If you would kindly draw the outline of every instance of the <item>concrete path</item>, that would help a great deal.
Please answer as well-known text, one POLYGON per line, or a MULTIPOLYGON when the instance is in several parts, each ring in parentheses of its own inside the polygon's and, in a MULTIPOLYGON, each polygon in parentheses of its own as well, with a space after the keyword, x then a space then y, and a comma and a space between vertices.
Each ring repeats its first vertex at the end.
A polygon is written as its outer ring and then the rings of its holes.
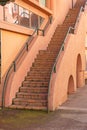
POLYGON ((0 130, 87 130, 87 86, 78 89, 77 92, 71 95, 69 95, 69 99, 61 106, 60 107, 58 111, 48 113, 44 111, 38 111, 20 110, 12 110, 10 109, 0 110, 0 130))
POLYGON ((64 110, 71 110, 82 111, 86 111, 87 113, 87 86, 85 86, 81 88, 78 88, 76 92, 70 95, 69 96, 68 100, 62 105, 59 107, 59 109, 64 110))

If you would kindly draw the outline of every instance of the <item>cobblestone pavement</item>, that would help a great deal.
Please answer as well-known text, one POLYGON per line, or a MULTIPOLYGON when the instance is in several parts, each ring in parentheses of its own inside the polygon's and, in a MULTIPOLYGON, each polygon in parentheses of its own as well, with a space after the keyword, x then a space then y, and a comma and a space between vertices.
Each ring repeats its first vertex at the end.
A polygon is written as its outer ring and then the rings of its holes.
POLYGON ((87 86, 83 87, 85 88, 81 88, 77 90, 77 92, 71 95, 69 95, 69 98, 62 106, 61 105, 57 111, 48 113, 44 111, 38 111, 20 110, 16 110, 8 109, 0 110, 0 130, 87 130, 87 86))

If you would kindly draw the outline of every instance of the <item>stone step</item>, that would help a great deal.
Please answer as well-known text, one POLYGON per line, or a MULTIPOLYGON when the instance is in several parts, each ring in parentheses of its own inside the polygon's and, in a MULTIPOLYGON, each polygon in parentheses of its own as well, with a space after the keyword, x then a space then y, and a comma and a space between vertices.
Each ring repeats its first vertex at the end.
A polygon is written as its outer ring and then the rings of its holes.
POLYGON ((23 83, 23 85, 31 85, 29 86, 37 85, 41 85, 39 86, 44 85, 46 85, 47 87, 48 83, 47 81, 41 82, 42 81, 36 82, 30 82, 27 80, 26 79, 23 83))
POLYGON ((43 99, 41 100, 47 100, 48 96, 48 94, 46 93, 36 93, 38 92, 34 93, 30 93, 26 92, 27 93, 22 92, 18 92, 16 95, 17 98, 32 99, 37 100, 43 99))
POLYGON ((26 105, 28 106, 24 105, 12 105, 10 106, 9 107, 9 108, 16 109, 23 109, 36 110, 47 110, 47 107, 43 106, 34 106, 26 105))
POLYGON ((49 77, 45 77, 47 76, 41 77, 40 75, 39 80, 38 77, 32 77, 31 79, 31 76, 27 76, 24 78, 29 80, 27 81, 40 81, 38 80, 43 81, 45 80, 48 81, 49 79, 49 77))
POLYGON ((43 82, 39 83, 41 82, 34 84, 36 83, 27 83, 23 82, 22 85, 24 87, 48 87, 49 85, 49 83, 45 83, 43 82))
POLYGON ((19 90, 19 92, 23 92, 32 93, 36 93, 37 91, 37 95, 39 93, 47 93, 48 92, 48 88, 35 87, 37 88, 31 87, 32 88, 28 87, 20 87, 19 90))
POLYGON ((47 100, 37 100, 31 99, 19 98, 15 98, 14 100, 13 98, 13 103, 11 104, 16 105, 20 105, 29 106, 27 105, 32 106, 39 106, 37 107, 42 106, 47 106, 47 100))

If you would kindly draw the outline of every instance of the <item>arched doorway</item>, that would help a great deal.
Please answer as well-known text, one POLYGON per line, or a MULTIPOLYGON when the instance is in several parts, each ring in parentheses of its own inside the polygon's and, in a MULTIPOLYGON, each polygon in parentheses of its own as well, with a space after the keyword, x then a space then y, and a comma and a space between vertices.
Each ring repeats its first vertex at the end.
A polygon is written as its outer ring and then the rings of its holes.
POLYGON ((76 83, 77 87, 77 88, 82 87, 83 81, 83 77, 82 64, 81 56, 82 55, 78 54, 77 59, 76 72, 76 81, 77 85, 76 83))
POLYGON ((74 89, 74 80, 72 74, 69 78, 68 85, 68 91, 67 89, 68 94, 72 94, 75 90, 74 89))

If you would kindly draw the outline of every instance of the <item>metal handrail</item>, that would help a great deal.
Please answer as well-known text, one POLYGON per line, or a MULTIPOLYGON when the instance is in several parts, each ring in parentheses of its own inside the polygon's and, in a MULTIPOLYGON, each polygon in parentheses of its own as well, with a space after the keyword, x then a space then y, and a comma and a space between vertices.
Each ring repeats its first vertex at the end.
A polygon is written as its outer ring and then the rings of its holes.
MULTIPOLYGON (((34 37, 35 33, 37 33, 38 29, 37 31, 37 28, 36 28, 32 35, 28 38, 24 45, 18 54, 15 59, 10 66, 6 74, 3 87, 2 94, 2 109, 4 107, 5 103, 5 99, 4 98, 6 90, 8 79, 9 81, 9 77, 11 69, 13 68, 14 72, 16 72, 17 64, 16 63, 19 58, 20 60, 20 57, 25 48, 26 48, 26 51, 28 51, 29 44, 30 44, 34 37)), ((49 21, 49 20, 48 19, 48 21, 49 21)), ((47 23, 48 23, 48 22, 47 21, 47 23)), ((43 28, 43 30, 44 30, 44 29, 43 28)))
POLYGON ((11 70, 13 67, 14 72, 16 72, 16 65, 17 67, 16 62, 18 59, 18 57, 19 59, 21 55, 25 48, 26 48, 26 51, 28 51, 28 47, 31 42, 33 39, 34 34, 36 33, 37 29, 35 29, 35 30, 31 36, 31 37, 28 38, 28 39, 18 54, 15 59, 10 66, 6 74, 3 87, 2 96, 2 109, 4 107, 5 101, 4 97, 5 95, 6 86, 9 76, 11 70))
POLYGON ((80 15, 83 10, 84 12, 84 8, 85 7, 81 6, 79 13, 77 17, 76 22, 74 28, 75 31, 77 24, 79 21, 80 15))
POLYGON ((68 36, 68 34, 72 33, 73 32, 71 31, 76 29, 77 21, 78 23, 79 19, 81 12, 85 9, 83 8, 85 7, 81 6, 79 13, 76 20, 75 25, 74 27, 70 26, 65 37, 60 49, 60 50, 55 61, 54 65, 53 65, 50 77, 49 85, 48 90, 48 113, 49 111, 49 99, 50 89, 52 76, 53 73, 56 73, 56 65, 60 56, 62 50, 63 51, 64 51, 64 47, 66 40, 68 36))
POLYGON ((48 25, 52 23, 52 16, 50 16, 48 21, 45 26, 44 29, 39 29, 38 27, 37 32, 37 36, 39 33, 39 31, 42 31, 43 36, 45 36, 45 32, 48 26, 48 25))

